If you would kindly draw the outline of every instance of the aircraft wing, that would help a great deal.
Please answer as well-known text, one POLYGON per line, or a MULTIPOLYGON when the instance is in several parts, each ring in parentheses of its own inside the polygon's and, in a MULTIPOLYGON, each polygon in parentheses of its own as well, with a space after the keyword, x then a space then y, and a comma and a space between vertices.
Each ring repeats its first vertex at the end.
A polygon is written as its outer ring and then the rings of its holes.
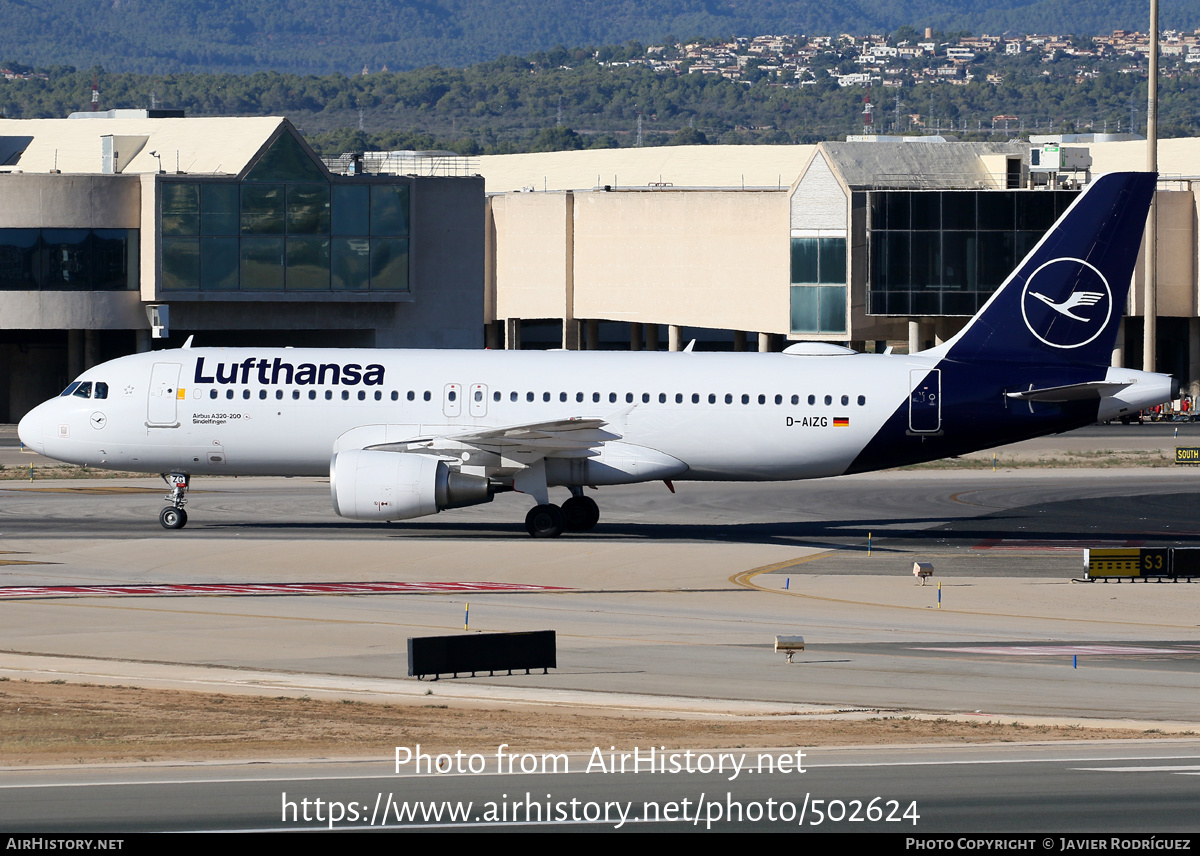
POLYGON ((457 450, 467 447, 495 453, 505 458, 520 454, 534 459, 542 457, 590 457, 596 455, 598 447, 607 441, 619 439, 621 435, 604 429, 609 424, 604 419, 580 417, 473 430, 434 437, 415 438, 398 443, 375 444, 368 448, 379 450, 410 451, 421 450, 431 452, 457 450))

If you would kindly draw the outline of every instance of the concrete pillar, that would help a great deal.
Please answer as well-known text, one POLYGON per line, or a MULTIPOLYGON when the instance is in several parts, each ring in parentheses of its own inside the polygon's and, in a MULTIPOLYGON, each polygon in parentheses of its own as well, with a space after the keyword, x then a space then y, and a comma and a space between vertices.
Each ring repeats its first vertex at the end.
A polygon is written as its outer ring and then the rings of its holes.
POLYGON ((643 325, 639 322, 630 322, 630 351, 637 351, 641 350, 643 346, 643 325))
POLYGON ((772 349, 772 334, 759 332, 757 336, 758 342, 758 351, 761 353, 769 353, 772 349))
POLYGON ((919 319, 909 319, 908 326, 909 354, 914 354, 919 352, 921 348, 920 322, 919 319))
POLYGON ((585 321, 586 335, 586 350, 598 350, 600 345, 599 338, 599 323, 597 319, 589 319, 585 321))
POLYGON ((84 369, 84 330, 67 330, 67 370, 68 378, 72 380, 80 375, 84 369))
POLYGON ((645 349, 649 351, 657 351, 659 348, 659 341, 658 324, 652 323, 648 323, 644 325, 644 335, 645 349))
POLYGON ((580 350, 580 327, 579 322, 573 319, 563 319, 562 328, 562 343, 561 347, 566 350, 580 350))
POLYGON ((1112 353, 1111 366, 1119 368, 1124 367, 1125 361, 1126 337, 1126 321, 1123 317, 1119 323, 1112 353))
POLYGON ((504 348, 510 350, 518 350, 521 348, 520 333, 520 318, 509 318, 504 320, 505 328, 505 337, 504 348))
POLYGON ((1185 390, 1195 399, 1200 388, 1200 318, 1188 318, 1188 376, 1186 380, 1185 390))
MULTIPOLYGON (((135 349, 137 353, 145 353, 152 350, 152 344, 151 331, 144 329, 134 330, 135 334, 135 349)), ((494 325, 489 325, 490 330, 494 325)))
POLYGON ((682 339, 682 328, 677 325, 668 325, 668 349, 673 352, 681 351, 683 346, 682 339))
POLYGON ((84 331, 84 357, 85 369, 90 368, 100 363, 100 352, 99 331, 88 329, 84 331))
POLYGON ((738 330, 740 331, 734 331, 734 344, 733 349, 737 352, 746 351, 746 332, 738 330))

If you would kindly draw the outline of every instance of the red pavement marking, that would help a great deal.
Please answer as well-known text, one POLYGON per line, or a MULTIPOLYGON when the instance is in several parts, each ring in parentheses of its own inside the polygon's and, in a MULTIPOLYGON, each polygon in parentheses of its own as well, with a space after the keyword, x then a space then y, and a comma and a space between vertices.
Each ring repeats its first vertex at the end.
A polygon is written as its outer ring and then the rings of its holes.
POLYGON ((1074 550, 1106 548, 1140 547, 1145 543, 1139 540, 1120 541, 1086 540, 1063 540, 990 539, 981 542, 970 549, 979 550, 1035 550, 1039 551, 1056 550, 1074 550))
POLYGON ((220 584, 149 584, 62 586, 0 586, 0 599, 20 599, 53 597, 142 596, 187 596, 210 595, 243 596, 286 595, 351 594, 472 593, 496 593, 566 591, 564 587, 488 582, 362 582, 358 583, 291 583, 269 584, 238 583, 220 584))

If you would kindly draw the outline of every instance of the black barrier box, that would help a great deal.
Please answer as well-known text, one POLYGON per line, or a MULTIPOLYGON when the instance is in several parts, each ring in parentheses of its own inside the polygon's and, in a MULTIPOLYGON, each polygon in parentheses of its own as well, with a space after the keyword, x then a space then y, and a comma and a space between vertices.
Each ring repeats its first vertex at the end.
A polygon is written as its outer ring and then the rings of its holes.
POLYGON ((1173 575, 1177 578, 1183 578, 1187 579, 1200 577, 1200 548, 1172 548, 1173 560, 1172 565, 1173 575))
POLYGON ((489 672, 523 670, 556 668, 556 631, 542 631, 408 638, 408 675, 420 678, 432 675, 489 672))

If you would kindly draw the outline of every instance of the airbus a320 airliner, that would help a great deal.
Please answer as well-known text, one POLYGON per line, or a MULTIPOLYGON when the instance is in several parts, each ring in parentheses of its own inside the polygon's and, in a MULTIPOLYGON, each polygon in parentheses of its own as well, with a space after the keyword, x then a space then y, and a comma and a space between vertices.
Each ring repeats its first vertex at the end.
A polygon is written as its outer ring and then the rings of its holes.
POLYGON ((796 344, 779 353, 662 353, 192 348, 154 351, 119 358, 87 370, 58 397, 35 407, 19 424, 24 444, 49 457, 91 467, 159 473, 173 486, 159 520, 168 530, 184 527, 189 480, 200 475, 330 475, 334 511, 345 518, 381 521, 406 519, 490 501, 497 492, 515 490, 534 498, 525 523, 530 534, 543 537, 593 528, 600 509, 584 488, 659 480, 794 480, 856 473, 941 458, 1076 428, 1175 398, 1179 386, 1170 376, 1108 366, 1156 180, 1150 173, 1101 176, 1081 195, 958 335, 938 347, 913 355, 863 354, 830 344, 796 344), (549 488, 565 486, 571 495, 561 506, 550 503, 549 488))

